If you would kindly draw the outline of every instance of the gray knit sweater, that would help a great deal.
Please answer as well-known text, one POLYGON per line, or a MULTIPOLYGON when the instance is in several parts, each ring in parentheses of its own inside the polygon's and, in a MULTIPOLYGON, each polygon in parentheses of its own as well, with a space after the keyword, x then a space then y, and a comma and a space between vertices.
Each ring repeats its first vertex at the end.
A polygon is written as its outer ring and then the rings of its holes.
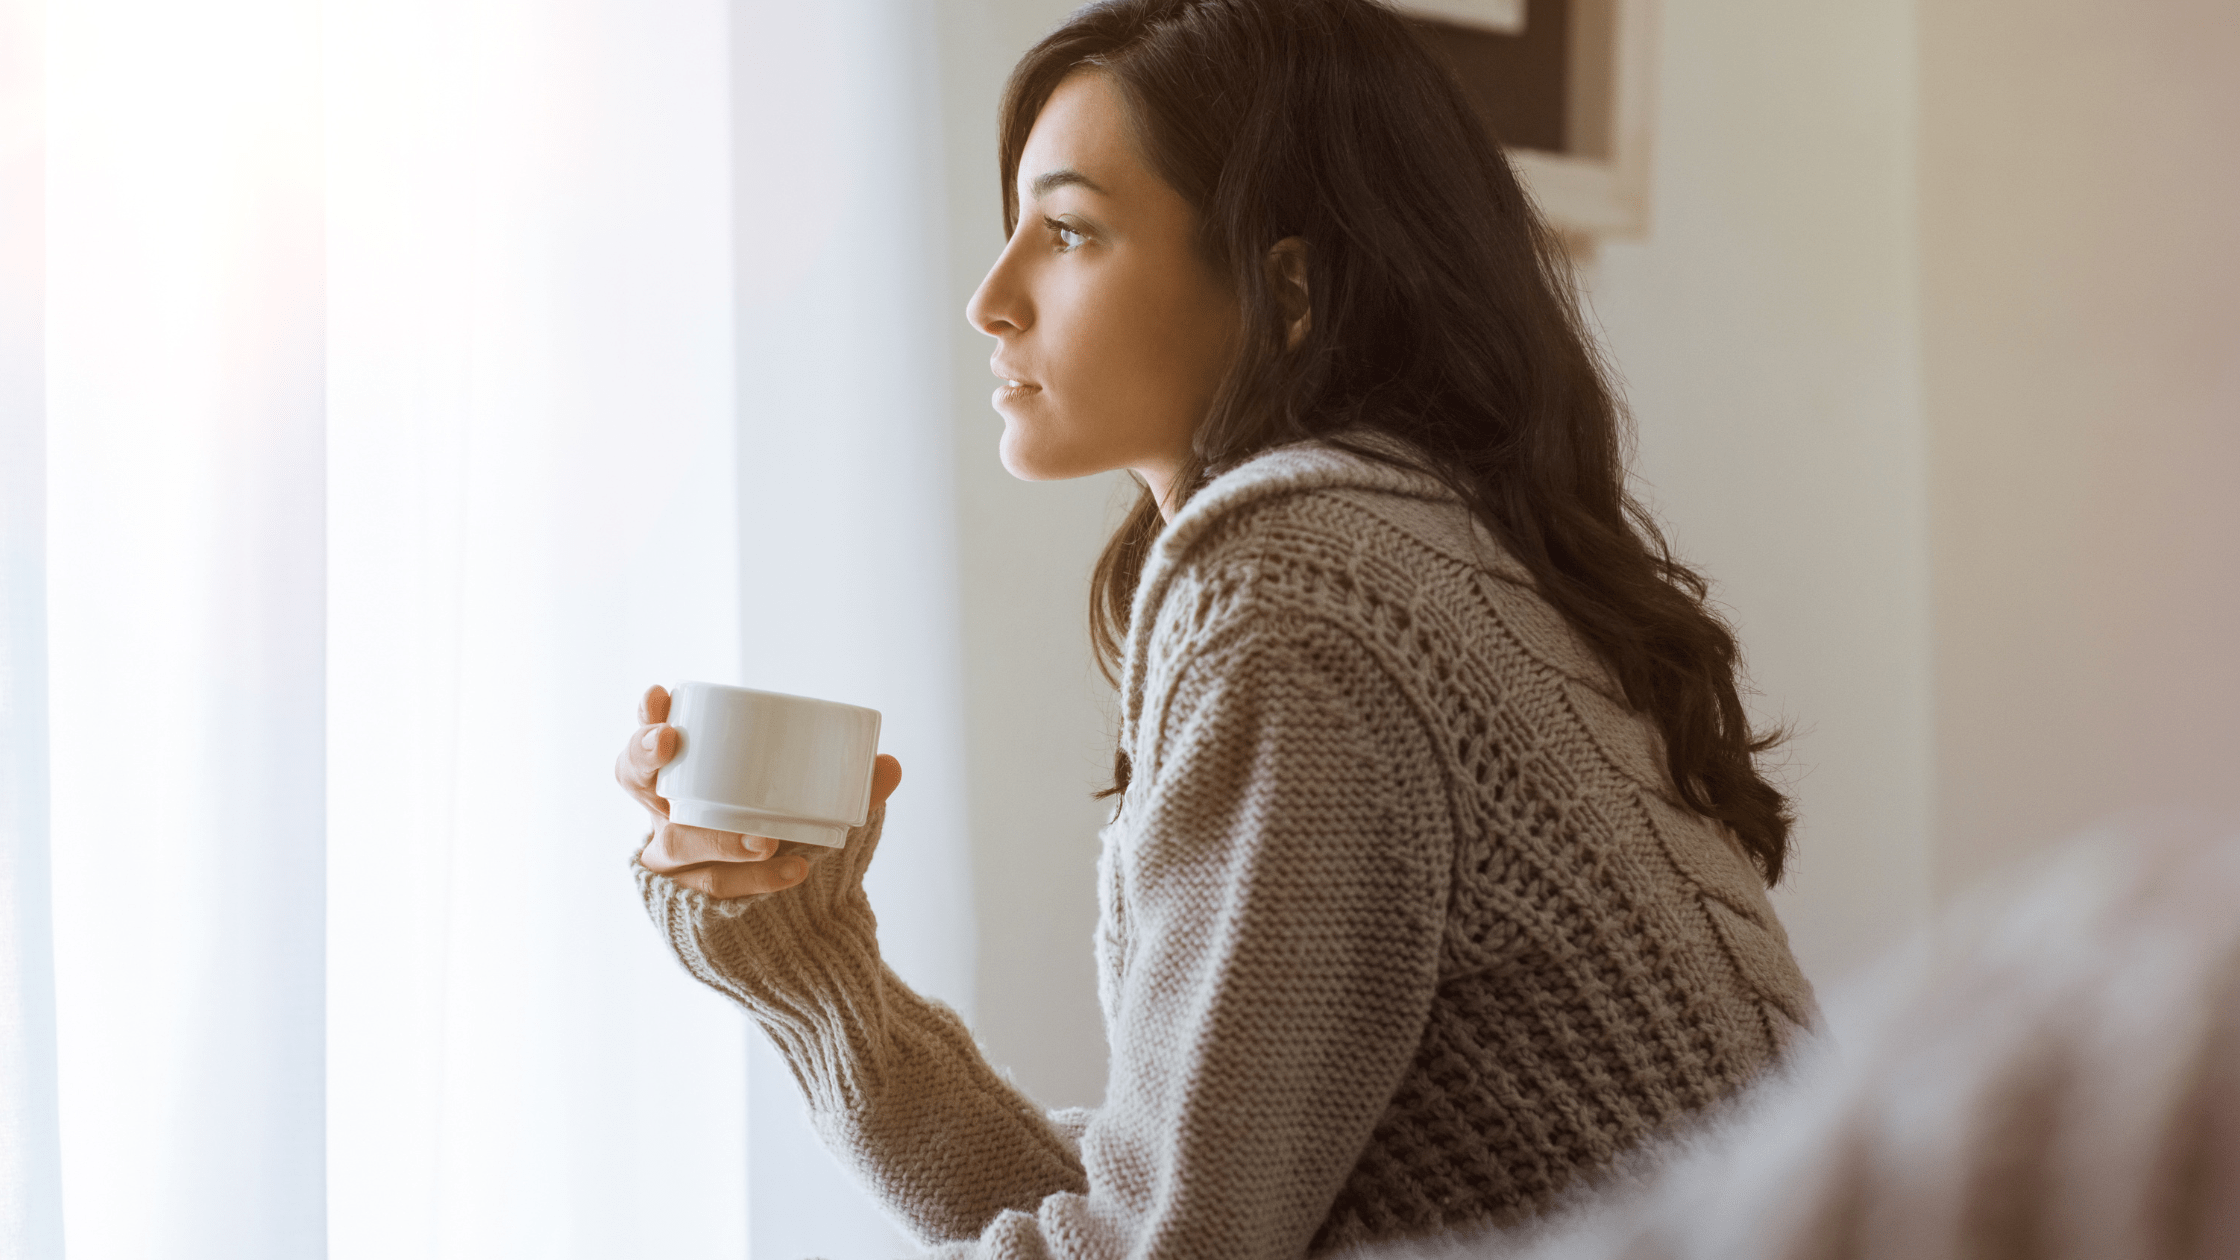
POLYGON ((909 990, 882 964, 861 878, 879 840, 883 809, 787 892, 720 903, 637 867, 644 902, 691 973, 746 1007, 791 1063, 821 1135, 918 1237, 944 1257, 1284 1257, 1530 1215, 1577 1178, 1737 1090, 1817 1015, 1755 871, 1725 830, 1680 806, 1663 769, 1659 737, 1531 582, 1436 480, 1312 443, 1271 451, 1213 481, 1168 524, 1146 562, 1127 639, 1120 732, 1134 778, 1102 840, 1098 969, 1111 1061, 1104 1105, 1046 1114, 994 1072, 955 1013, 909 990))

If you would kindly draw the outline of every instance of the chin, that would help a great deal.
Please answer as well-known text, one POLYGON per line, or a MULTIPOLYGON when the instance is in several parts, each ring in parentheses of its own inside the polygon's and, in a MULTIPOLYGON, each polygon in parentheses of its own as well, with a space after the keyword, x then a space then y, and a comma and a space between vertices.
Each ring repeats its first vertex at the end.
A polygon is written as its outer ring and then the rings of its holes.
POLYGON ((999 443, 999 457, 1006 471, 1015 478, 1024 481, 1045 481, 1071 479, 1103 470, 1096 466, 1085 466, 1078 452, 1069 452, 1045 442, 1038 442, 1024 435, 1017 424, 1008 420, 999 443))

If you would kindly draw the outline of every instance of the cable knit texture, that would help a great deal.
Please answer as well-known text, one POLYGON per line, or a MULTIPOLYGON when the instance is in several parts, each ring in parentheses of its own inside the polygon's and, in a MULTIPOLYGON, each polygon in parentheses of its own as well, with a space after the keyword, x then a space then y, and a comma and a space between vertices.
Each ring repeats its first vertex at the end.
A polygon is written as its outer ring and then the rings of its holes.
MULTIPOLYGON (((1286 1257, 1530 1216, 1578 1179, 1739 1089, 1817 1014, 1756 873, 1725 829, 1683 808, 1669 783, 1658 734, 1510 558, 1436 479, 1314 442, 1267 452, 1206 486, 1162 532, 1139 583, 1126 647, 1120 733, 1134 778, 1103 838, 1097 968, 1112 1062, 1104 1104, 1045 1114, 991 1070, 954 1013, 909 991, 881 962, 860 876, 877 846, 884 810, 820 857, 801 888, 721 903, 637 867, 647 906, 691 972, 749 1009, 793 1065, 821 1135, 925 1243, 947 1257, 1286 1257)), ((1409 448, 1382 434, 1347 439, 1405 457, 1409 448)))

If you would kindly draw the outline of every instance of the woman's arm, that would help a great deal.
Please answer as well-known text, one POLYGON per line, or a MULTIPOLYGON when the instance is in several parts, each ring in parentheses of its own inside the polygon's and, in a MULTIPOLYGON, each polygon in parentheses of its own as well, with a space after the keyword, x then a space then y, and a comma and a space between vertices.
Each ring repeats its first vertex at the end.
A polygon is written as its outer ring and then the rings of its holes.
POLYGON ((999 1219, 967 1255, 1295 1257, 1303 1253, 1356 1164, 1416 1055, 1436 984, 1452 847, 1451 818, 1438 761, 1410 705, 1357 641, 1331 626, 1293 621, 1275 631, 1262 622, 1203 648, 1179 671, 1164 712, 1145 711, 1162 730, 1123 811, 1118 866, 1126 959, 1117 998, 1107 1099, 1081 1138, 1088 1186, 999 1219))
POLYGON ((861 878, 883 830, 883 803, 839 850, 812 855, 810 876, 797 888, 748 898, 720 901, 638 865, 635 872, 643 899, 683 963, 696 977, 741 1004, 771 1037, 803 1089, 818 1133, 916 1236, 929 1245, 975 1237, 999 1212, 1085 1185, 1073 1138, 991 1070, 955 1012, 914 992, 882 963, 861 878))
POLYGON ((638 877, 649 907, 692 972, 747 1007, 771 1034, 805 1088, 819 1133, 924 1241, 950 1256, 1299 1256, 1330 1208, 1415 1056, 1436 981, 1452 836, 1439 764, 1407 701, 1358 644, 1331 627, 1291 625, 1285 632, 1213 635, 1176 677, 1158 745, 1124 808, 1117 862, 1126 950, 1112 1027, 1112 1071, 1105 1105, 1086 1116, 1046 1117, 992 1072, 953 1013, 912 993, 881 964, 861 881, 884 811, 794 890, 719 902, 644 870, 638 877))

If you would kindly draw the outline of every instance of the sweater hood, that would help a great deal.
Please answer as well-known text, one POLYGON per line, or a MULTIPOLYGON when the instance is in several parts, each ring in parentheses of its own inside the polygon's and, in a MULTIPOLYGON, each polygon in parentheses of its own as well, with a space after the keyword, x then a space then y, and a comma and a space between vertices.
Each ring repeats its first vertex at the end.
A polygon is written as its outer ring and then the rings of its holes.
POLYGON ((1456 542, 1475 538, 1468 557, 1510 581, 1534 587, 1532 575, 1473 520, 1457 495, 1435 475, 1424 470, 1425 457, 1412 443, 1387 432, 1357 425, 1330 436, 1267 449, 1224 473, 1199 490, 1165 526, 1150 549, 1132 601, 1122 679, 1122 731, 1132 731, 1143 708, 1143 675, 1153 622, 1169 588, 1197 548, 1229 518, 1286 497, 1335 490, 1357 490, 1452 506, 1457 514, 1456 542), (1399 468, 1332 445, 1332 439, 1390 456, 1411 466, 1399 468))

